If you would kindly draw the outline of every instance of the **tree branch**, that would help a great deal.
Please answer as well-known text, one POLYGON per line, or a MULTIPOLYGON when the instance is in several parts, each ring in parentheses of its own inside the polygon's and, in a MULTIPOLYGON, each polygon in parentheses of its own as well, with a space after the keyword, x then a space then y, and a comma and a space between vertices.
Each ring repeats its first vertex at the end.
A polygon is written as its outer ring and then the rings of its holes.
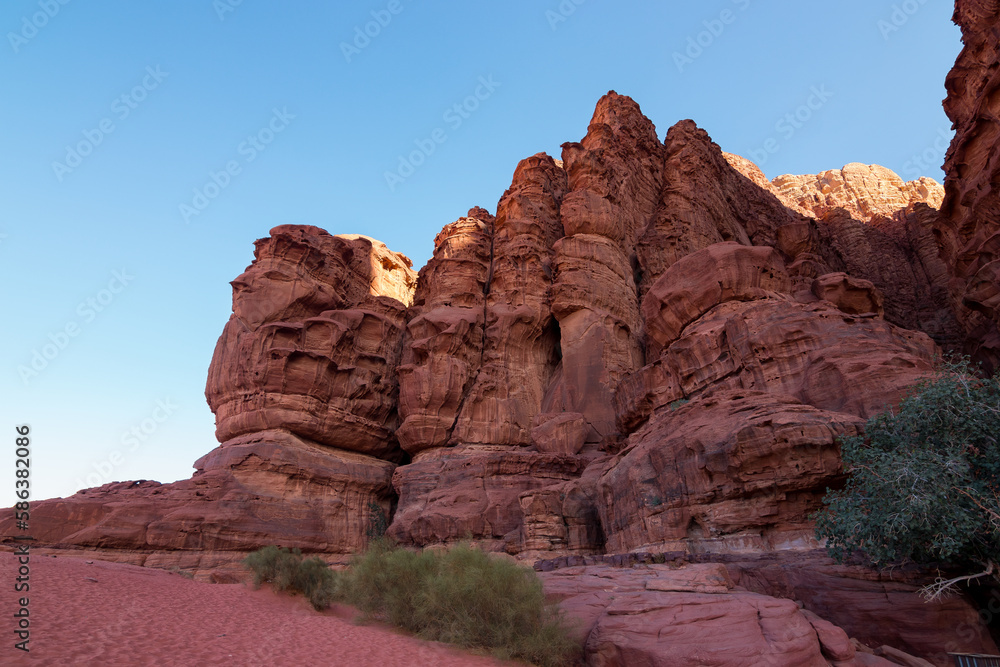
POLYGON ((994 575, 995 565, 991 560, 986 570, 977 574, 963 576, 954 578, 949 580, 937 579, 934 584, 923 587, 919 592, 924 597, 926 602, 933 602, 939 599, 947 593, 952 591, 957 584, 965 581, 969 581, 983 577, 994 575))

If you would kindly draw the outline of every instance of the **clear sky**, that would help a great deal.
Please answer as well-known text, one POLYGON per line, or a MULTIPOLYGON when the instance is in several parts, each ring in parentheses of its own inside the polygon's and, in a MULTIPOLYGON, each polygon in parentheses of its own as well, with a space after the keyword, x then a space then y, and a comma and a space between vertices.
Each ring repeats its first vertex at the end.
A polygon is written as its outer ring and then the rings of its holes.
POLYGON ((949 2, 852 0, 837 3, 712 0, 697 3, 578 0, 434 3, 405 0, 349 2, 237 0, 4 0, 0 5, 0 82, 0 284, 4 284, 0 417, 0 505, 14 502, 14 426, 32 426, 31 481, 34 499, 70 495, 80 488, 114 480, 153 479, 166 482, 190 476, 193 461, 215 447, 214 421, 202 394, 212 351, 231 310, 231 281, 252 261, 253 241, 278 224, 297 223, 376 237, 423 266, 439 230, 476 204, 494 210, 519 159, 583 138, 595 104, 610 88, 635 98, 662 136, 678 119, 693 118, 725 150, 756 160, 767 175, 814 173, 856 161, 886 165, 908 179, 925 175, 938 179, 951 124, 941 110, 945 76, 961 48, 949 2))

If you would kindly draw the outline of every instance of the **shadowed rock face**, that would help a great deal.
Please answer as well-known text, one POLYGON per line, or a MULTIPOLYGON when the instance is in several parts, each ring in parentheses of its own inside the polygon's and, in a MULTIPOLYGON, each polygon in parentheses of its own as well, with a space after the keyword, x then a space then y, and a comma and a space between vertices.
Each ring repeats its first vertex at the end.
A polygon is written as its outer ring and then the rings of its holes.
POLYGON ((935 232, 942 249, 942 256, 954 277, 949 284, 954 304, 967 336, 967 350, 993 368, 1000 368, 1000 149, 1000 78, 997 71, 1000 58, 1000 4, 995 0, 957 1, 954 20, 961 28, 964 47, 946 81, 948 95, 943 107, 955 126, 956 133, 946 157, 945 197, 935 232))
MULTIPOLYGON (((609 552, 664 551, 730 563, 725 577, 719 571, 616 581, 620 595, 581 588, 572 597, 581 617, 591 614, 587 643, 592 664, 686 660, 719 631, 710 619, 730 619, 738 644, 717 646, 718 664, 734 664, 747 655, 776 664, 880 664, 845 640, 848 634, 922 653, 944 642, 939 628, 976 616, 965 600, 916 612, 918 573, 897 589, 861 567, 844 571, 816 558, 810 515, 842 473, 837 443, 927 375, 941 351, 969 350, 985 361, 1000 361, 1000 241, 997 194, 1000 8, 995 0, 957 4, 966 47, 948 80, 947 110, 959 130, 948 157, 945 191, 928 179, 907 183, 883 167, 854 164, 817 175, 768 179, 751 162, 725 153, 690 120, 675 124, 662 142, 635 102, 611 91, 600 100, 583 140, 564 145, 561 162, 539 153, 520 162, 494 216, 480 207, 442 229, 433 256, 417 277, 406 258, 363 236, 333 236, 314 227, 283 225, 257 243, 254 263, 234 281, 233 313, 216 347, 206 389, 221 446, 198 461, 193 478, 172 484, 119 483, 32 505, 37 538, 50 545, 101 550, 104 557, 215 573, 248 551, 274 542, 332 556, 357 551, 380 512, 392 517, 388 534, 413 547, 466 539, 522 557, 592 558, 609 552), (668 626, 674 634, 667 654, 659 633, 668 626), (800 564, 815 575, 794 575, 800 564)), ((995 651, 988 636, 958 639, 954 650, 995 651)), ((596 586, 619 575, 576 573, 596 586)), ((0 514, 0 530, 13 534, 10 511, 0 514)))

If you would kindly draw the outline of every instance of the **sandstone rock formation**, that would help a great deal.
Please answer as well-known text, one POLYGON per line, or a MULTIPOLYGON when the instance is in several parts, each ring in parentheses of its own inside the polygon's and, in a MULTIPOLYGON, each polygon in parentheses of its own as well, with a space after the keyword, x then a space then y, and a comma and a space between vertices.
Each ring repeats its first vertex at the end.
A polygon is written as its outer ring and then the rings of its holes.
POLYGON ((364 236, 335 237, 315 227, 285 225, 271 229, 271 236, 256 243, 255 262, 233 282, 233 314, 219 339, 209 372, 206 396, 217 417, 219 447, 197 461, 192 479, 164 485, 153 482, 116 483, 32 506, 32 524, 43 543, 101 550, 104 556, 146 565, 182 567, 205 573, 242 558, 247 552, 274 543, 320 553, 350 554, 365 546, 368 523, 393 509, 392 472, 404 455, 395 441, 397 380, 405 313, 417 278, 407 258, 364 236))
MULTIPOLYGON (((331 235, 314 227, 285 225, 258 242, 254 262, 234 283, 233 313, 216 347, 206 389, 221 446, 198 461, 193 478, 172 484, 118 483, 33 505, 32 519, 42 543, 141 563, 219 573, 249 550, 274 542, 335 558, 363 548, 367 530, 382 513, 391 519, 389 534, 409 547, 444 544, 471 537, 484 547, 524 558, 619 559, 638 553, 680 554, 674 566, 558 571, 547 584, 582 619, 591 664, 883 664, 900 650, 944 664, 939 648, 996 651, 966 598, 923 608, 915 590, 929 573, 913 571, 896 581, 861 567, 837 566, 817 552, 810 519, 826 488, 842 481, 837 437, 852 434, 929 372, 941 352, 973 351, 980 360, 1000 364, 1000 220, 998 216, 1000 7, 995 0, 958 0, 956 13, 967 45, 948 80, 947 110, 957 125, 944 192, 929 178, 907 183, 885 168, 855 164, 816 175, 768 179, 750 162, 723 152, 692 120, 674 124, 663 141, 634 101, 611 91, 599 101, 584 139, 564 145, 561 162, 541 153, 520 161, 494 215, 478 207, 440 231, 431 261, 416 276, 405 257, 366 237, 331 235), (956 640, 941 633, 958 623, 975 629, 956 640)), ((13 516, 0 514, 0 529, 10 528, 13 516)))
POLYGON ((942 248, 942 256, 954 275, 949 287, 968 341, 967 349, 993 369, 1000 368, 1000 185, 1000 92, 997 64, 1000 60, 1000 5, 994 0, 960 0, 956 5, 954 20, 961 27, 964 47, 946 81, 948 95, 943 106, 957 131, 946 157, 945 199, 934 231, 942 248))
POLYGON ((885 318, 898 326, 923 331, 944 347, 955 350, 962 348, 963 338, 948 292, 949 270, 940 257, 933 230, 944 193, 944 189, 929 177, 905 183, 894 172, 878 165, 849 164, 843 168, 805 176, 781 175, 769 182, 756 165, 739 156, 724 154, 729 164, 761 188, 775 195, 788 210, 802 215, 800 219, 777 229, 777 247, 793 260, 788 268, 799 291, 809 291, 813 280, 826 273, 847 272, 854 280, 868 280, 883 296, 885 318))
POLYGON ((483 356, 485 309, 485 292, 491 270, 493 217, 484 212, 470 211, 470 215, 445 227, 435 240, 435 255, 421 271, 420 283, 407 325, 406 345, 398 371, 400 376, 399 406, 402 422, 396 433, 402 447, 411 454, 448 444, 463 400, 477 373, 483 356))
POLYGON ((851 163, 838 170, 832 170, 806 176, 783 175, 771 180, 771 190, 790 208, 808 216, 820 219, 828 212, 836 208, 842 208, 854 219, 869 222, 878 217, 889 218, 917 203, 925 203, 934 208, 940 208, 944 194, 943 188, 933 179, 923 177, 915 181, 905 182, 894 172, 882 166, 851 163))
POLYGON ((382 243, 362 237, 336 237, 316 228, 286 225, 274 228, 269 238, 257 241, 254 264, 233 282, 233 313, 219 341, 209 371, 205 397, 216 416, 217 437, 222 444, 235 437, 278 427, 341 450, 351 450, 386 459, 399 459, 393 432, 396 426, 396 377, 405 313, 415 281, 408 258, 388 250, 382 243))
POLYGON ((953 665, 946 651, 956 647, 955 631, 961 629, 968 652, 992 652, 996 647, 972 608, 954 599, 926 604, 905 572, 883 580, 861 567, 837 566, 823 556, 804 554, 791 557, 761 556, 729 557, 725 563, 704 562, 703 558, 659 554, 627 568, 600 562, 540 572, 546 591, 578 624, 577 632, 587 648, 588 665, 790 665, 846 666, 918 664, 953 665))
POLYGON ((551 309, 559 324, 562 362, 545 396, 544 413, 576 413, 584 415, 591 430, 588 440, 595 442, 617 434, 611 398, 615 386, 629 372, 642 365, 642 354, 637 336, 641 326, 631 250, 654 213, 661 182, 662 149, 652 123, 642 115, 636 103, 630 99, 610 92, 598 104, 583 141, 564 144, 562 157, 570 191, 563 200, 559 212, 565 234, 553 247, 555 254, 551 309))

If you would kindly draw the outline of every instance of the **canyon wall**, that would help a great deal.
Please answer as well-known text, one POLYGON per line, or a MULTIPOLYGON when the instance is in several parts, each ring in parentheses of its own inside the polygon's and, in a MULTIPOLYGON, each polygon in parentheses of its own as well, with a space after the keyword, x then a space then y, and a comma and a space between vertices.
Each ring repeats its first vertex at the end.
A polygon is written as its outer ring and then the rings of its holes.
MULTIPOLYGON (((520 161, 494 215, 479 206, 441 229, 431 259, 417 275, 405 257, 364 236, 334 236, 312 226, 282 225, 257 242, 254 262, 233 283, 233 312, 217 344, 205 387, 221 445, 198 461, 193 478, 175 483, 123 482, 32 505, 32 521, 41 544, 149 565, 181 567, 223 580, 239 572, 239 558, 273 542, 341 560, 362 548, 385 521, 390 537, 414 547, 469 540, 520 559, 588 563, 622 554, 669 554, 728 567, 714 570, 716 602, 750 618, 752 610, 795 620, 807 653, 838 664, 878 664, 846 650, 839 634, 822 645, 809 638, 832 623, 858 637, 925 654, 944 640, 936 628, 944 621, 975 624, 975 612, 964 599, 900 617, 894 607, 914 608, 920 572, 900 582, 858 566, 835 566, 819 552, 810 518, 827 488, 843 481, 838 437, 860 433, 866 419, 893 404, 946 353, 967 352, 990 368, 1000 365, 1000 92, 1000 2, 973 0, 956 4, 965 47, 948 79, 945 109, 956 125, 943 188, 928 178, 905 182, 887 168, 856 163, 814 175, 767 177, 748 160, 723 152, 692 120, 680 121, 661 140, 634 100, 611 91, 599 101, 583 139, 564 144, 560 161, 541 153, 520 161), (861 624, 847 590, 868 604, 861 624), (793 573, 800 567, 816 572, 818 584, 793 573), (784 603, 799 600, 803 614, 784 603)), ((594 621, 593 655, 618 655, 615 614, 661 614, 647 599, 594 621)), ((992 652, 997 648, 981 628, 960 648, 992 652)), ((0 515, 0 528, 12 527, 10 511, 0 515)), ((637 594, 630 574, 622 591, 637 594)))

